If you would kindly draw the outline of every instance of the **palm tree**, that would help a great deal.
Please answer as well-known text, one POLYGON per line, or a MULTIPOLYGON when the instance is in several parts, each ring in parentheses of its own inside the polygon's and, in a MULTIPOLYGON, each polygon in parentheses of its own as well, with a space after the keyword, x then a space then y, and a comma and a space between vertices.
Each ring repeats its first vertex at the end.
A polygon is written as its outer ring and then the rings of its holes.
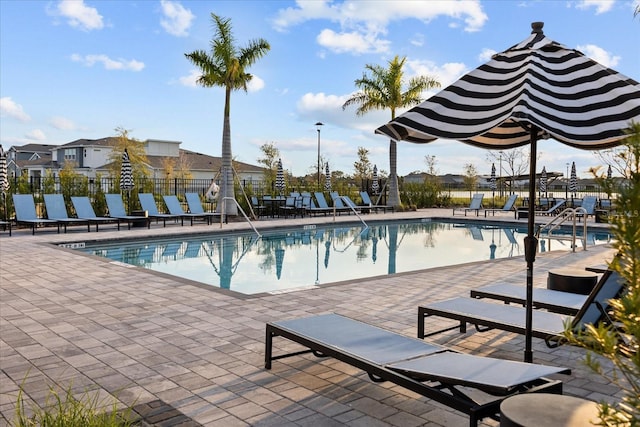
MULTIPOLYGON (((362 115, 374 109, 391 109, 391 120, 395 119, 397 110, 414 106, 422 102, 421 94, 425 90, 440 87, 440 83, 433 78, 426 76, 411 77, 407 88, 403 93, 403 67, 406 61, 406 57, 395 56, 388 64, 388 68, 384 68, 378 65, 365 64, 365 72, 362 78, 355 80, 355 84, 360 90, 349 98, 342 106, 343 110, 351 104, 358 104, 357 115, 362 115), (366 74, 366 70, 370 72, 370 76, 366 74)), ((390 140, 389 154, 390 158, 389 191, 389 197, 388 204, 394 206, 400 206, 400 200, 397 175, 397 149, 395 140, 390 140)))
MULTIPOLYGON (((270 50, 270 44, 264 39, 251 40, 246 47, 242 48, 235 46, 230 19, 220 17, 212 13, 211 17, 213 21, 215 36, 211 41, 211 53, 199 50, 184 55, 202 71, 202 75, 197 79, 197 83, 205 87, 221 86, 225 88, 224 123, 223 121, 221 178, 222 184, 220 193, 225 197, 234 198, 230 121, 230 99, 231 91, 241 89, 247 92, 247 86, 253 76, 247 72, 247 68, 252 65, 270 50)), ((236 215, 238 210, 235 202, 226 204, 225 214, 236 215)), ((219 202, 217 211, 220 211, 223 204, 219 202)))

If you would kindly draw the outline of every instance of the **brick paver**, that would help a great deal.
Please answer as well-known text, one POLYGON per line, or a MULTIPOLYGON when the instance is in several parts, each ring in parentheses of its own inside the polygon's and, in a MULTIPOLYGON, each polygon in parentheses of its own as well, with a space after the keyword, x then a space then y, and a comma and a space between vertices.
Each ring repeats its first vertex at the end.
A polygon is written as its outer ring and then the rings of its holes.
MULTIPOLYGON (((83 227, 70 228, 68 234, 56 234, 55 229, 37 230, 35 237, 27 230, 14 230, 13 237, 0 233, 0 415, 0 427, 12 421, 18 388, 22 383, 28 405, 33 399, 41 403, 50 384, 82 390, 97 390, 117 396, 122 405, 147 405, 147 412, 157 405, 161 425, 171 425, 168 418, 208 426, 260 425, 267 426, 445 426, 468 425, 468 417, 393 384, 371 382, 363 372, 337 361, 307 355, 274 361, 272 370, 263 369, 265 322, 321 313, 335 312, 411 336, 416 334, 417 303, 468 294, 469 289, 500 280, 524 284, 525 264, 522 256, 348 282, 293 292, 248 297, 200 286, 165 275, 104 260, 56 247, 56 243, 101 239, 133 238, 248 229, 248 225, 240 222, 223 225, 166 226, 118 231, 109 227, 88 234, 83 227)), ((593 399, 619 399, 619 389, 609 381, 592 373, 580 363, 584 350, 567 346, 549 350, 541 340, 534 339, 534 362, 572 367, 572 375, 564 377, 565 393, 593 399)), ((454 331, 433 337, 433 341, 464 352, 521 361, 524 337, 502 332, 458 334, 454 331)), ((536 285, 544 286, 547 270, 563 266, 583 267, 602 264, 614 254, 610 247, 603 245, 576 252, 546 252, 538 255, 533 273, 536 285)), ((366 220, 412 217, 450 216, 451 209, 406 213, 365 215, 366 220)), ((318 223, 334 219, 320 218, 256 221, 257 228, 318 223)), ((295 344, 276 339, 276 351, 297 348, 295 344)), ((343 215, 336 221, 354 221, 355 217, 343 215)), ((495 426, 497 422, 489 420, 484 424, 495 426)))

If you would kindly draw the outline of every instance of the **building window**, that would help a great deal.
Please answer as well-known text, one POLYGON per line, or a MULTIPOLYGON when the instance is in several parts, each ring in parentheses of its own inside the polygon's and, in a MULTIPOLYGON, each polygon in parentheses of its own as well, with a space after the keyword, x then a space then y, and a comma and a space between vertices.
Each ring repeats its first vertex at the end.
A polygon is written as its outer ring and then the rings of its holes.
POLYGON ((71 148, 69 149, 65 149, 64 154, 64 159, 68 161, 75 161, 76 159, 76 149, 71 148))

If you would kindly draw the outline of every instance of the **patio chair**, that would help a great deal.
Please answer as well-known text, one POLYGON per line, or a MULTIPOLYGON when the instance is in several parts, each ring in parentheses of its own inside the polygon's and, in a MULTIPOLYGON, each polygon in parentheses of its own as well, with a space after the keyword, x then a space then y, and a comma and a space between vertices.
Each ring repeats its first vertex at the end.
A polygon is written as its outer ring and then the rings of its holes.
POLYGON ((371 199, 370 196, 367 191, 361 191, 360 194, 363 204, 363 206, 371 208, 374 212, 378 210, 382 210, 384 212, 383 213, 389 210, 389 211, 394 212, 395 208, 394 207, 390 205, 386 205, 374 204, 371 199))
POLYGON ((184 211, 178 198, 174 195, 164 195, 163 198, 166 205, 168 209, 170 214, 179 216, 181 220, 182 226, 184 223, 184 218, 190 218, 190 224, 193 225, 194 219, 201 219, 205 220, 210 225, 210 216, 205 214, 187 213, 184 211))
POLYGON ((297 210, 296 200, 296 196, 287 196, 284 205, 279 206, 279 216, 283 214, 286 219, 290 214, 295 218, 297 210))
POLYGON ((214 218, 220 218, 222 213, 210 212, 205 211, 203 207, 201 202, 200 197, 197 193, 185 193, 185 196, 189 210, 189 213, 199 215, 203 215, 206 219, 208 224, 212 223, 214 218))
POLYGON ((337 212, 346 212, 350 214, 354 211, 358 209, 357 205, 346 196, 342 196, 336 191, 331 191, 330 194, 334 206, 337 212))
POLYGON ((536 216, 537 215, 557 215, 560 211, 560 210, 564 208, 566 201, 565 199, 557 199, 554 204, 554 205, 547 209, 548 210, 535 211, 536 216))
MULTIPOLYGON (((525 322, 526 312, 524 307, 493 303, 467 297, 458 297, 418 307, 418 337, 422 338, 450 330, 459 328, 460 332, 465 333, 467 323, 473 324, 478 332, 482 332, 492 329, 497 329, 524 335, 526 326, 525 322), (432 316, 442 317, 459 321, 459 325, 426 333, 425 326, 426 319, 432 316)), ((617 272, 606 270, 575 316, 569 316, 562 314, 537 310, 533 310, 532 336, 543 339, 549 348, 558 347, 562 342, 566 322, 570 322, 571 327, 575 330, 582 330, 585 324, 596 324, 605 318, 609 300, 618 296, 623 288, 623 281, 617 272)))
POLYGON ((95 212, 88 197, 84 196, 72 196, 71 199, 77 217, 88 221, 96 226, 96 232, 98 232, 99 224, 110 223, 117 223, 117 229, 120 230, 120 219, 116 218, 96 216, 95 212))
POLYGON ((504 213, 505 212, 514 212, 514 219, 516 215, 516 210, 514 209, 516 201, 518 196, 515 194, 511 194, 502 208, 492 208, 484 209, 484 216, 487 217, 487 214, 490 213, 495 216, 495 213, 498 212, 504 213))
POLYGON ((453 208, 453 215, 455 215, 456 211, 464 211, 464 215, 466 216, 468 211, 475 211, 477 216, 479 216, 479 212, 482 208, 482 203, 484 195, 485 194, 479 193, 474 194, 468 207, 461 207, 453 208))
MULTIPOLYGON (((270 369, 274 360, 310 353, 322 357, 332 357, 366 372, 373 382, 389 381, 413 392, 469 415, 471 426, 475 426, 484 418, 498 416, 500 404, 506 397, 521 393, 538 392, 562 394, 562 381, 545 378, 554 374, 570 374, 571 370, 567 368, 504 360, 455 352, 446 347, 409 337, 335 314, 327 314, 303 318, 266 323, 265 368, 270 369), (273 355, 273 339, 279 336, 299 344, 309 350, 299 350, 284 354, 273 355)), ((286 375, 282 370, 279 375, 286 375)))
POLYGON ((163 222, 163 227, 166 227, 166 219, 173 219, 176 223, 180 216, 171 214, 164 213, 160 213, 157 207, 153 194, 149 193, 138 193, 138 197, 140 202, 141 208, 146 211, 149 218, 156 219, 157 224, 161 219, 163 222))
POLYGON ((321 214, 325 216, 332 212, 332 208, 327 204, 323 193, 319 192, 314 194, 318 205, 310 194, 309 197, 302 202, 307 214, 312 215, 317 215, 321 214), (322 200, 317 200, 319 196, 322 200), (308 207, 303 204, 308 203, 308 207))
POLYGON ((12 194, 13 199, 17 225, 23 224, 31 226, 33 236, 35 233, 35 229, 39 226, 56 225, 58 233, 60 233, 60 228, 61 222, 51 219, 47 219, 38 217, 36 211, 35 202, 32 194, 12 194))
POLYGON ((63 194, 44 194, 44 201, 48 219, 56 220, 62 224, 66 234, 68 225, 87 225, 87 231, 90 232, 90 224, 88 220, 77 218, 70 218, 68 215, 63 194))
POLYGON ((585 221, 588 216, 595 216, 596 212, 597 200, 596 196, 584 196, 580 205, 580 209, 576 209, 576 216, 579 218, 585 218, 585 221))
POLYGON ((7 229, 10 237, 12 234, 12 226, 11 221, 8 221, 0 220, 0 225, 3 229, 3 231, 7 231, 7 229))
POLYGON ((251 206, 254 213, 258 218, 262 217, 266 215, 266 207, 265 205, 260 203, 258 197, 256 196, 251 196, 250 201, 251 199, 251 206))
POLYGON ((333 207, 329 206, 324 195, 324 193, 320 192, 315 192, 314 194, 316 201, 318 205, 318 209, 326 209, 330 213, 334 212, 339 214, 343 212, 349 208, 344 207, 340 208, 340 207, 334 205, 333 207))
POLYGON ((150 227, 150 218, 141 216, 137 216, 127 215, 122 197, 119 193, 113 193, 111 194, 105 194, 105 198, 107 205, 109 216, 113 218, 117 218, 124 221, 127 221, 128 229, 131 229, 132 224, 144 222, 149 229, 150 227))
MULTIPOLYGON (((575 316, 586 301, 587 295, 549 289, 543 288, 533 288, 533 309, 542 309, 557 313, 575 316)), ((526 286, 504 283, 498 283, 471 290, 469 297, 479 299, 489 299, 498 300, 508 304, 519 304, 524 306, 526 302, 526 286)))

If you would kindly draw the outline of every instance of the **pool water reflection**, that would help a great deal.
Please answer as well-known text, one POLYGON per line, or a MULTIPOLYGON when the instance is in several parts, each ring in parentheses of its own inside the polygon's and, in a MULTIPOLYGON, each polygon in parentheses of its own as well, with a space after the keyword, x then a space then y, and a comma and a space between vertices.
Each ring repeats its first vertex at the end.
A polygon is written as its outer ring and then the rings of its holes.
MULTIPOLYGON (((255 234, 244 233, 222 234, 166 240, 152 240, 87 246, 81 251, 111 259, 246 294, 287 291, 334 282, 492 259, 523 255, 526 228, 486 224, 423 220, 416 222, 399 221, 370 224, 368 228, 361 225, 337 226, 325 225, 267 232, 260 238, 255 234)), ((571 250, 569 242, 558 240, 541 240, 539 250, 571 250)), ((610 235, 606 233, 595 233, 588 236, 588 245, 610 242, 610 235)))

